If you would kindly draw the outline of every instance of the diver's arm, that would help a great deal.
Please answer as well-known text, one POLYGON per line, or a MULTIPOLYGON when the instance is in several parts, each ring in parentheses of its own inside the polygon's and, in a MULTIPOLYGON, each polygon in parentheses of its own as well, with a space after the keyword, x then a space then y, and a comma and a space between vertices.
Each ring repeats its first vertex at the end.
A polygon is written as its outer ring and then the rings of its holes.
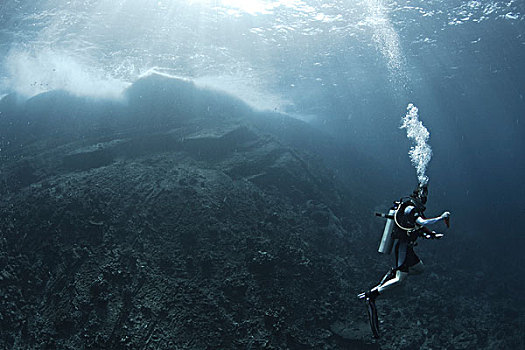
POLYGON ((425 226, 431 225, 436 223, 442 220, 444 220, 450 216, 450 212, 447 211, 442 214, 442 215, 438 217, 425 219, 426 218, 419 217, 415 220, 418 225, 425 226))

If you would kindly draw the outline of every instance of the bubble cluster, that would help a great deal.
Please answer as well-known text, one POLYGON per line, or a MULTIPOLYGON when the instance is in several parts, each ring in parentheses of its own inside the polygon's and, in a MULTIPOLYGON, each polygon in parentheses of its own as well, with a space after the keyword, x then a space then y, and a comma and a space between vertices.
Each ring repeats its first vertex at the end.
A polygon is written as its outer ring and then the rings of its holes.
POLYGON ((415 144, 410 148, 409 155, 412 163, 416 170, 419 183, 424 184, 428 183, 428 177, 426 174, 426 170, 432 156, 432 152, 431 148, 428 144, 430 133, 419 119, 418 112, 418 108, 411 103, 407 107, 407 113, 402 119, 401 129, 406 129, 407 137, 415 144))

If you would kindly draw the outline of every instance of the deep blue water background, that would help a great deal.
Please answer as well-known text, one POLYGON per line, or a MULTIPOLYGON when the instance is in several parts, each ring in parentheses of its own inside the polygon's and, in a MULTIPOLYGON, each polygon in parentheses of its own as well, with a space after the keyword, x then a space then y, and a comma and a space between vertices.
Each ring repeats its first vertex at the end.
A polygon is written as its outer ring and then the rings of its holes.
POLYGON ((118 100, 124 88, 152 70, 192 80, 199 86, 223 90, 244 100, 256 108, 279 111, 305 120, 334 135, 348 150, 347 162, 354 162, 356 154, 369 159, 378 166, 359 170, 367 180, 359 190, 376 199, 378 207, 409 192, 416 185, 416 175, 408 156, 410 144, 399 125, 408 103, 414 103, 420 109, 420 118, 429 130, 433 157, 427 172, 430 179, 429 214, 439 214, 446 208, 453 213, 451 235, 439 249, 453 251, 459 263, 474 269, 479 260, 490 260, 495 273, 510 280, 523 265, 522 251, 524 247, 522 220, 525 216, 525 143, 525 4, 521 1, 224 1, 57 1, 7 1, 0 4, 0 95, 17 93, 21 102, 42 92, 57 89, 92 98, 118 100))

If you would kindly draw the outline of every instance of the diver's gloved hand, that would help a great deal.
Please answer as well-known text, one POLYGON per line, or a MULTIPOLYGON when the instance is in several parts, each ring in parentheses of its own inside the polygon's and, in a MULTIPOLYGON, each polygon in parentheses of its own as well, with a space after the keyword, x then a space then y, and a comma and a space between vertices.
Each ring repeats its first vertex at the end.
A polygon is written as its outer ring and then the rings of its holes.
POLYGON ((446 211, 441 215, 442 221, 443 219, 448 229, 450 226, 450 217, 451 213, 448 211, 446 211))
POLYGON ((439 239, 443 237, 444 235, 445 234, 438 233, 434 231, 431 231, 431 233, 426 233, 424 236, 424 238, 429 239, 439 239))
POLYGON ((451 213, 449 211, 445 211, 441 216, 442 219, 445 219, 450 217, 451 213))

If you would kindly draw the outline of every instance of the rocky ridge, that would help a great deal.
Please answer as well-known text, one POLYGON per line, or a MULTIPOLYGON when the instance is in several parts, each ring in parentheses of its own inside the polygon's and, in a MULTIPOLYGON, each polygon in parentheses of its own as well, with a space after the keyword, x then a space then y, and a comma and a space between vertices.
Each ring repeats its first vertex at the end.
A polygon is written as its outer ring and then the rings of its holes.
POLYGON ((437 263, 440 259, 430 253, 429 273, 378 302, 383 336, 379 341, 372 340, 363 306, 354 295, 374 282, 390 263, 373 255, 376 243, 365 232, 381 232, 381 223, 372 220, 360 197, 326 166, 327 136, 296 120, 282 115, 253 112, 240 102, 220 94, 197 89, 188 83, 153 77, 136 84, 129 92, 128 104, 103 103, 52 93, 20 106, 5 98, 0 107, 1 142, 0 213, 0 347, 15 349, 393 349, 438 348, 465 349, 519 346, 523 338, 509 319, 519 323, 524 316, 503 304, 490 287, 484 295, 471 295, 483 283, 481 274, 458 290, 458 281, 473 279, 459 271, 451 273, 437 263))

